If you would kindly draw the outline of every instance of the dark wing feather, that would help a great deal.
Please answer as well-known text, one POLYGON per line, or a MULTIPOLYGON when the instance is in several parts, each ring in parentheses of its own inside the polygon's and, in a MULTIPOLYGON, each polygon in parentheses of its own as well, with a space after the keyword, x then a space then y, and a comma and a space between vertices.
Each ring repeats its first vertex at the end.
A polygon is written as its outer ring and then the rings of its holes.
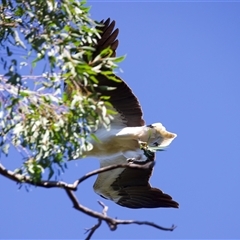
POLYGON ((99 84, 97 88, 96 87, 96 91, 101 93, 101 95, 110 96, 110 99, 108 100, 116 110, 121 116, 124 122, 128 127, 143 126, 145 123, 142 117, 143 116, 141 108, 139 103, 137 99, 125 82, 121 81, 122 82, 117 82, 109 80, 104 76, 100 74, 97 78, 99 82, 99 84), (105 90, 101 89, 101 86, 106 86, 116 88, 113 90, 105 90))
POLYGON ((118 40, 116 39, 118 35, 119 31, 119 29, 115 29, 114 32, 112 32, 115 26, 115 21, 112 21, 110 24, 110 18, 109 18, 104 22, 103 20, 99 23, 103 25, 103 26, 97 28, 100 32, 101 39, 99 39, 96 46, 95 47, 94 45, 95 49, 94 57, 100 54, 101 51, 108 47, 110 47, 112 51, 111 57, 115 57, 116 55, 116 50, 118 46, 118 40))
POLYGON ((156 188, 152 188, 149 186, 142 186, 138 187, 127 187, 126 189, 122 189, 118 194, 122 196, 117 203, 118 204, 125 207, 132 208, 152 208, 167 207, 178 208, 178 203, 173 200, 172 199, 170 195, 164 193, 160 190, 156 188))
POLYGON ((152 173, 153 167, 143 169, 136 169, 126 168, 119 176, 114 182, 111 186, 115 191, 118 191, 118 195, 122 197, 116 203, 122 206, 130 208, 150 208, 167 207, 178 208, 179 204, 173 200, 171 196, 162 192, 161 190, 156 188, 152 188, 149 183, 149 179, 152 173))
MULTIPOLYGON (((115 77, 121 81, 119 82, 108 80, 104 75, 100 74, 96 77, 99 82, 98 87, 96 87, 96 91, 102 95, 111 96, 109 101, 113 106, 121 115, 126 125, 130 127, 137 126, 143 126, 145 123, 142 117, 143 116, 141 108, 137 98, 136 97, 128 86, 123 80, 116 76, 115 77), (113 90, 104 90, 103 86, 107 86, 115 89, 113 90)), ((94 54, 96 57, 103 50, 109 46, 112 50, 112 56, 116 56, 116 49, 118 45, 118 40, 116 39, 118 34, 118 29, 114 30, 115 24, 115 20, 110 23, 110 19, 108 19, 104 22, 102 21, 103 26, 98 28, 100 31, 101 38, 98 42, 96 46, 94 46, 96 50, 94 54)))

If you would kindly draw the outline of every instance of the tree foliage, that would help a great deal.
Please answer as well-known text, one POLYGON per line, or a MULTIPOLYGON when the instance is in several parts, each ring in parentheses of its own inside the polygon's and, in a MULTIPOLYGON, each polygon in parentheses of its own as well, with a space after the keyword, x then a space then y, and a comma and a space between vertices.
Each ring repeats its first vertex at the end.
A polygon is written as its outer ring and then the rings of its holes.
POLYGON ((0 175, 18 183, 23 182, 43 188, 60 188, 66 192, 75 209, 87 215, 98 219, 98 224, 87 230, 88 234, 86 239, 90 239, 97 228, 105 221, 111 230, 116 230, 119 224, 130 224, 147 225, 164 231, 173 231, 175 227, 165 228, 153 223, 145 221, 123 220, 107 217, 107 206, 99 202, 103 209, 102 213, 96 212, 80 204, 74 193, 81 182, 94 175, 117 168, 151 168, 153 163, 142 165, 128 163, 108 166, 89 173, 78 179, 72 184, 60 181, 49 180, 65 169, 68 160, 83 157, 83 152, 91 149, 90 139, 95 137, 92 130, 97 129, 99 124, 103 124, 107 129, 114 113, 111 109, 111 105, 108 101, 108 96, 98 96, 94 89, 98 84, 97 77, 99 73, 108 77, 109 81, 120 81, 114 77, 113 72, 117 67, 117 63, 124 58, 109 57, 113 54, 110 48, 105 49, 97 57, 94 48, 94 44, 100 37, 98 27, 102 25, 89 17, 89 10, 85 1, 71 0, 2 0, 0 7, 0 57, 1 69, 3 73, 0 77, 0 154, 7 155, 12 148, 16 148, 21 153, 22 159, 22 165, 14 171, 8 170, 0 162, 0 175), (93 90, 83 96, 80 91, 79 84, 83 90, 85 86, 93 90), (40 76, 31 75, 32 69, 43 69, 40 76), (29 70, 29 76, 23 75, 26 65, 29 70), (48 175, 48 180, 42 180, 45 170, 48 175))
POLYGON ((107 102, 107 96, 101 96, 101 101, 94 102, 96 92, 87 96, 82 96, 77 89, 78 84, 93 86, 98 83, 96 76, 100 73, 108 76, 110 80, 114 80, 112 74, 118 63, 123 58, 110 58, 110 50, 106 49, 98 56, 94 57, 94 43, 100 37, 97 29, 98 23, 89 17, 89 10, 85 1, 69 0, 14 0, 2 0, 0 7, 0 48, 2 68, 5 74, 0 80, 0 147, 3 154, 8 155, 9 150, 12 146, 22 153, 23 165, 14 171, 30 177, 36 182, 41 180, 43 172, 47 170, 49 179, 57 172, 64 170, 66 166, 66 161, 82 157, 82 152, 92 148, 89 142, 90 130, 96 128, 101 121, 107 128, 111 117, 110 103, 107 102), (31 64, 30 69, 43 68, 41 78, 29 77, 26 83, 20 67, 27 66, 29 60, 31 64), (20 56, 16 56, 16 52, 20 52, 20 56))

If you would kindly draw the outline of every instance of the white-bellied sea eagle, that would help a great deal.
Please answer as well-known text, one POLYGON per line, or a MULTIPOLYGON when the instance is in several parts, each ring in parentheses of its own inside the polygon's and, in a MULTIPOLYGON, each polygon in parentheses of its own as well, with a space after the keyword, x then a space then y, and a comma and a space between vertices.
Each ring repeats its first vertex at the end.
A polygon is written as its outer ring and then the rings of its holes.
MULTIPOLYGON (((129 87, 124 81, 117 82, 109 80, 103 75, 99 73, 96 77, 99 83, 95 90, 102 95, 110 97, 109 101, 112 105, 117 113, 111 122, 111 126, 108 132, 104 126, 98 128, 94 133, 99 141, 92 140, 93 149, 88 152, 84 152, 86 156, 97 157, 100 161, 100 166, 103 167, 114 164, 128 163, 130 159, 137 163, 142 164, 154 160, 156 154, 152 152, 151 158, 141 147, 141 142, 146 143, 149 148, 163 149, 169 145, 176 136, 176 134, 167 131, 161 123, 156 123, 149 125, 145 125, 143 118, 143 114, 138 100, 129 87), (107 90, 101 86, 108 86, 114 90, 107 90)), ((149 183, 149 179, 153 171, 153 167, 143 169, 121 168, 116 169, 105 172, 99 174, 96 181, 93 186, 96 193, 105 198, 113 201, 122 206, 130 208, 150 208, 167 207, 178 208, 178 203, 173 200, 172 197, 157 188, 153 188, 149 183)), ((115 21, 110 22, 110 19, 101 22, 103 26, 99 27, 101 38, 94 46, 96 56, 105 48, 110 47, 112 51, 112 56, 115 57, 118 44, 117 36, 119 31, 118 29, 114 30, 115 25, 115 21)))

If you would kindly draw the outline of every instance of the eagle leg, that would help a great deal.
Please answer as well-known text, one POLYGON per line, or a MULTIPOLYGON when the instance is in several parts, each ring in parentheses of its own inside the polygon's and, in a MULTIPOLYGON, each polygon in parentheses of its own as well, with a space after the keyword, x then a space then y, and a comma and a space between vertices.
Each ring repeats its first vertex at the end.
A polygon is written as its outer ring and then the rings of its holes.
POLYGON ((144 157, 145 155, 145 160, 140 159, 136 157, 134 158, 135 157, 129 158, 127 158, 127 162, 129 163, 138 164, 143 164, 150 161, 154 161, 155 151, 151 150, 151 148, 149 148, 147 143, 145 142, 139 141, 140 147, 140 148, 143 152, 144 157))
POLYGON ((146 156, 148 160, 153 161, 154 159, 154 155, 155 151, 150 148, 147 143, 148 142, 144 142, 140 141, 139 140, 140 148, 143 152, 145 156, 146 156))
POLYGON ((132 163, 136 164, 140 162, 137 160, 135 159, 137 158, 128 158, 127 161, 128 163, 132 163))

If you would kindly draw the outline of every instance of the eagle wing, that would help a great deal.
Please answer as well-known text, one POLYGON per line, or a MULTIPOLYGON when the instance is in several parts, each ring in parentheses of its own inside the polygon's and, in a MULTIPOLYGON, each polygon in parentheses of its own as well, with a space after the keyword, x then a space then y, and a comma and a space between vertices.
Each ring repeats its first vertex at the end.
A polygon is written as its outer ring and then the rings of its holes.
MULTIPOLYGON (((124 122, 126 126, 130 127, 137 126, 143 126, 145 123, 142 117, 143 115, 140 105, 138 100, 129 87, 122 79, 114 75, 120 81, 118 82, 110 80, 105 76, 100 73, 97 77, 98 82, 98 87, 96 87, 96 91, 102 95, 111 96, 109 101, 116 110, 120 115, 124 122), (113 88, 113 90, 104 90, 103 86, 107 86, 113 88)), ((118 35, 119 31, 118 29, 114 30, 115 25, 115 21, 110 22, 110 19, 108 19, 104 22, 102 21, 103 26, 98 28, 100 31, 101 38, 97 44, 94 48, 96 49, 94 54, 97 56, 103 50, 108 47, 110 47, 112 51, 112 57, 116 57, 116 51, 118 44, 118 40, 116 39, 118 35)))
MULTIPOLYGON (((167 207, 178 208, 179 204, 173 200, 171 196, 165 193, 158 188, 154 188, 150 185, 149 180, 152 174, 153 166, 150 165, 149 168, 133 169, 135 168, 119 168, 99 174, 97 179, 94 185, 94 190, 100 195, 105 198, 112 200, 116 203, 124 207, 133 208, 150 208, 167 207)), ((112 164, 126 163, 126 158, 122 155, 106 158, 101 161, 101 167, 109 165, 110 160, 112 164)), ((138 164, 144 164, 147 162, 137 163, 138 164)), ((146 160, 149 162, 154 160, 150 160, 146 160)))

